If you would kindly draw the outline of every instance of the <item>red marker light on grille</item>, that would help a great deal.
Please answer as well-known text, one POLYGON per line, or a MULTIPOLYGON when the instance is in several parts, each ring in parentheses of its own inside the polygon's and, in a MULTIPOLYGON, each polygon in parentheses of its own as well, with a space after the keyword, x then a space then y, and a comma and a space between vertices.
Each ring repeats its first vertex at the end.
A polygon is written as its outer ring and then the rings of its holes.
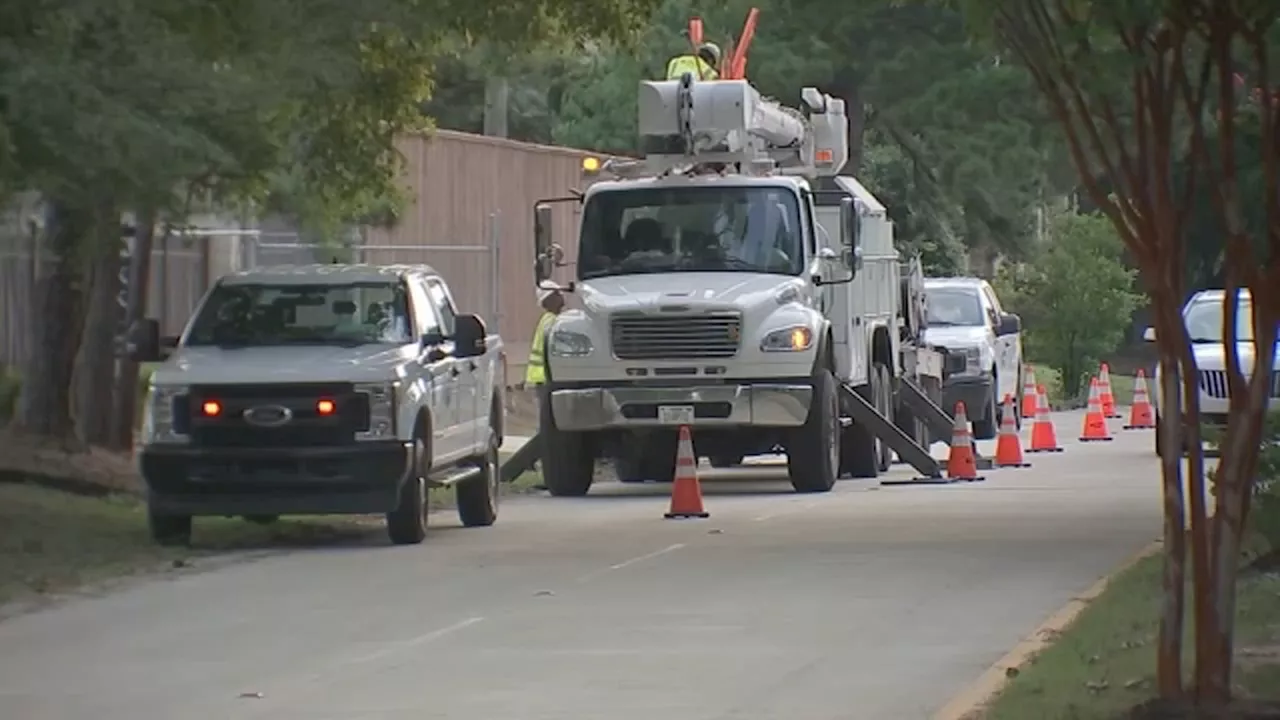
POLYGON ((333 400, 325 399, 320 399, 316 405, 316 410, 319 415, 324 416, 333 414, 336 410, 336 405, 333 400))
POLYGON ((216 417, 221 413, 222 409, 221 405, 217 401, 209 400, 202 403, 202 411, 205 416, 210 417, 216 417))

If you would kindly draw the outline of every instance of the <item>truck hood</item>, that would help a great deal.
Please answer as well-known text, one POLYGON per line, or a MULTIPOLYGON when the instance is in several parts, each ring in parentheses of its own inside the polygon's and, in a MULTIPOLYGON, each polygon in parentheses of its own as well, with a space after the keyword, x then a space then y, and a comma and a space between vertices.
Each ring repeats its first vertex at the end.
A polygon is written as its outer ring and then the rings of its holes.
POLYGON ((396 380, 401 365, 415 357, 417 345, 393 346, 371 344, 354 348, 319 345, 225 349, 213 347, 181 348, 153 373, 152 381, 159 385, 182 384, 338 382, 374 382, 396 380))
POLYGON ((990 340, 988 329, 983 326, 934 326, 926 328, 924 335, 925 342, 931 345, 952 349, 979 347, 988 344, 990 340))
POLYGON ((589 280, 580 285, 585 310, 590 314, 606 314, 615 310, 644 310, 666 305, 685 305, 701 309, 737 309, 776 302, 775 298, 782 289, 793 285, 799 290, 805 286, 799 278, 775 274, 724 272, 680 272, 614 276, 589 280))

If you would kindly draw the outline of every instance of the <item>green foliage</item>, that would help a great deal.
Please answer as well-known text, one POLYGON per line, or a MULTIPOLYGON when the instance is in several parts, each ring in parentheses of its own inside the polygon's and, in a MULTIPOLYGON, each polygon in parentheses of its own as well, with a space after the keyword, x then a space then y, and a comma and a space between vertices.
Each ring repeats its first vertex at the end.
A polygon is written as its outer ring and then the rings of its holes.
POLYGON ((1070 213, 1052 220, 1050 241, 1031 262, 1002 267, 996 282, 1001 298, 1010 309, 1023 317, 1025 352, 1032 362, 1046 365, 1060 372, 1064 397, 1071 398, 1079 394, 1087 374, 1104 356, 1117 348, 1141 299, 1133 290, 1135 273, 1120 260, 1123 246, 1112 224, 1102 216, 1070 213))

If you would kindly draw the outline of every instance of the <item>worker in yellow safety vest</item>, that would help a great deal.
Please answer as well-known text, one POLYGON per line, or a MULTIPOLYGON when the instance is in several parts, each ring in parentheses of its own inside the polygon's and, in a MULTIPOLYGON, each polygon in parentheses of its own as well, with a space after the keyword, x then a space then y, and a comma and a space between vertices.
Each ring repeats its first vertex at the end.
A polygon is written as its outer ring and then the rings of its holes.
POLYGON ((538 321, 532 339, 526 369, 525 386, 538 386, 546 383, 545 366, 545 339, 549 326, 563 309, 565 302, 561 291, 552 284, 544 283, 539 285, 537 293, 538 300, 543 312, 538 321))
POLYGON ((686 54, 672 58, 667 65, 666 76, 667 80, 678 80, 686 73, 691 73, 695 79, 706 80, 714 80, 718 78, 718 68, 721 58, 720 48, 716 44, 709 42, 704 42, 698 46, 694 54, 686 54))

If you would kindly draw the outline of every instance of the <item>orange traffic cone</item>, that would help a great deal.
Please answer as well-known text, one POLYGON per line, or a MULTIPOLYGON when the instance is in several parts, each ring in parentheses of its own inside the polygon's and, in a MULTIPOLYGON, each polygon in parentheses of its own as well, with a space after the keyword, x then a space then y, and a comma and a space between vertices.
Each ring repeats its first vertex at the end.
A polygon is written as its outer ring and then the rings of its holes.
POLYGON ((1029 463, 1025 462, 1020 440, 1016 426, 1015 413, 1015 401, 1011 395, 1006 395, 994 462, 995 467, 1030 467, 1029 463))
POLYGON ((1021 406, 1021 418, 1033 418, 1037 417, 1037 403, 1038 397, 1037 388, 1037 384, 1033 367, 1029 365, 1025 367, 1025 375, 1021 406))
POLYGON ((700 485, 697 473, 697 458, 693 450, 689 426, 681 426, 679 436, 670 505, 670 510, 665 515, 666 519, 683 518, 709 518, 709 513, 704 510, 700 485))
POLYGON ((1145 375, 1143 369, 1138 369, 1136 377, 1133 397, 1128 424, 1124 425, 1124 429, 1145 429, 1155 427, 1153 408, 1149 398, 1145 375))
POLYGON ((1108 364, 1104 362, 1100 366, 1100 372, 1098 377, 1099 391, 1099 397, 1104 418, 1120 418, 1121 416, 1117 409, 1113 391, 1111 384, 1108 364))
POLYGON ((1098 441, 1109 441, 1113 439, 1110 435, 1105 416, 1102 408, 1100 384, 1098 378, 1094 376, 1091 380, 1091 385, 1087 411, 1084 420, 1082 434, 1079 439, 1083 442, 1098 441))
POLYGON ((1063 452, 1064 448, 1058 445, 1055 428, 1052 422, 1046 390, 1043 385, 1038 385, 1036 394, 1038 399, 1036 416, 1032 428, 1030 445, 1027 452, 1031 453, 1048 452, 1063 452))
POLYGON ((964 403, 958 402, 956 407, 953 431, 947 463, 946 472, 948 479, 952 480, 975 481, 984 479, 977 475, 977 464, 974 442, 964 403))

